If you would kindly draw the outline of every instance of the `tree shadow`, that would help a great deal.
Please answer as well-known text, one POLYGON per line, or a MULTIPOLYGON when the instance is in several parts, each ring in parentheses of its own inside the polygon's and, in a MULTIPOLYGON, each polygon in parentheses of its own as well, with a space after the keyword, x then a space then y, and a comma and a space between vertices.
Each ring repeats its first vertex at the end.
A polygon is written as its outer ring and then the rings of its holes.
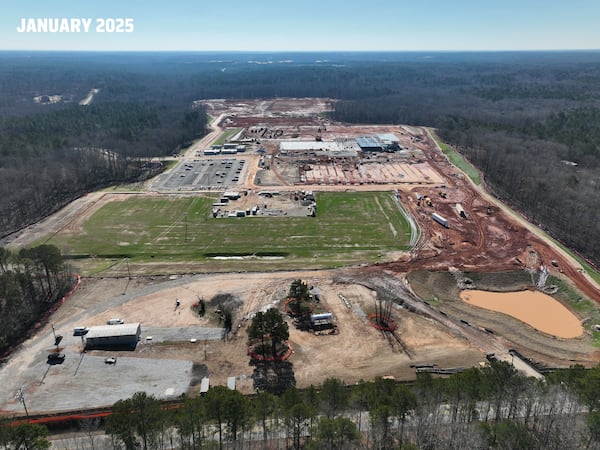
POLYGON ((255 368, 252 376, 254 389, 258 391, 263 391, 278 395, 283 393, 290 387, 295 386, 296 382, 292 363, 287 361, 263 361, 252 359, 249 364, 255 368))

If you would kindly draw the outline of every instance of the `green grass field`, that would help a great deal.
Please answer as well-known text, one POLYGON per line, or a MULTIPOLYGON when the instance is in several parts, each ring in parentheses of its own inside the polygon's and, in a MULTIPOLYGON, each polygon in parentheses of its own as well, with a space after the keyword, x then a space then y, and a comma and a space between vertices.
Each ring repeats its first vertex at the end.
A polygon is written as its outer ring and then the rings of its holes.
POLYGON ((210 214, 215 198, 201 197, 175 199, 134 197, 122 202, 113 202, 104 206, 85 223, 81 234, 69 236, 58 234, 47 242, 57 245, 68 258, 81 259, 93 257, 99 268, 107 265, 106 261, 128 258, 131 264, 149 262, 183 262, 206 263, 206 270, 251 270, 337 267, 350 264, 370 263, 383 260, 388 252, 405 250, 410 238, 407 221, 390 192, 367 192, 363 193, 317 193, 317 217, 254 217, 213 219, 210 214), (255 255, 246 259, 227 259, 222 257, 238 257, 255 255))

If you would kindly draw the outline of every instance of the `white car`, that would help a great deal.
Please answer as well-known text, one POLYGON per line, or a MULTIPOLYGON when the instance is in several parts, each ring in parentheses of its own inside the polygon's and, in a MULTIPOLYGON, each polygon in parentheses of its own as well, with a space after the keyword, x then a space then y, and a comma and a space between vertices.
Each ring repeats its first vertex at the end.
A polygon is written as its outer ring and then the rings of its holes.
POLYGON ((117 318, 112 318, 114 319, 109 319, 107 322, 108 325, 116 325, 123 324, 125 323, 123 319, 117 318))

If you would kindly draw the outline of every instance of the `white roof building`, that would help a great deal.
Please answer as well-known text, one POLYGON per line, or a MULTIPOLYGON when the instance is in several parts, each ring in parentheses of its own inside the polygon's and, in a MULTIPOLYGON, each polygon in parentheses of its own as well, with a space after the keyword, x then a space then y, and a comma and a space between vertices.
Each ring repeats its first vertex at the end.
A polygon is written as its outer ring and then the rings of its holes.
POLYGON ((140 323, 124 323, 126 324, 95 326, 90 327, 88 332, 85 336, 86 347, 135 347, 141 335, 141 327, 140 323))
POLYGON ((382 134, 377 134, 377 136, 382 143, 386 145, 398 144, 399 143, 399 139, 392 133, 384 133, 382 134))
POLYGON ((292 141, 282 141, 279 147, 280 151, 283 155, 287 154, 294 157, 293 153, 313 152, 321 156, 342 157, 349 157, 356 156, 360 149, 354 139, 338 139, 334 141, 300 141, 296 140, 292 141))

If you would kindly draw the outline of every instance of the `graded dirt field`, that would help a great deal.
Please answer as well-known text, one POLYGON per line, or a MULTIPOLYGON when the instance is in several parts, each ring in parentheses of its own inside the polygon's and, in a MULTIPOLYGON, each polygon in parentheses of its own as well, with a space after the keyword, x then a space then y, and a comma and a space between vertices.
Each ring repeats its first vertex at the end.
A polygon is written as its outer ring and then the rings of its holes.
MULTIPOLYGON (((419 365, 452 370, 484 363, 486 352, 512 363, 507 350, 514 349, 532 360, 518 367, 540 377, 537 368, 566 367, 575 363, 591 366, 600 361, 593 324, 600 323, 600 290, 577 263, 531 225, 476 186, 451 165, 425 129, 402 126, 353 126, 330 122, 321 114, 332 107, 329 99, 280 99, 268 100, 203 101, 214 118, 213 132, 184 152, 174 170, 185 170, 185 162, 200 164, 204 157, 199 155, 227 128, 242 128, 241 137, 249 147, 237 189, 249 192, 240 202, 240 210, 258 203, 260 190, 275 190, 291 198, 298 192, 385 192, 411 214, 418 232, 415 246, 407 251, 397 248, 382 253, 376 260, 353 260, 353 267, 308 271, 309 265, 280 260, 242 259, 200 259, 166 254, 150 260, 131 254, 73 260, 74 267, 84 275, 81 287, 49 320, 65 338, 62 344, 66 359, 64 365, 48 366, 45 358, 52 349, 52 329, 48 323, 18 349, 0 369, 0 409, 14 414, 22 410, 13 393, 23 385, 32 411, 44 411, 109 404, 144 389, 162 398, 197 393, 200 378, 207 375, 213 384, 223 384, 233 375, 241 392, 251 392, 267 378, 271 384, 310 386, 332 376, 349 383, 382 375, 404 380, 414 379, 419 365), (319 289, 319 312, 332 312, 339 332, 329 336, 296 330, 288 317, 293 353, 287 362, 272 368, 252 362, 246 353, 248 321, 255 312, 280 305, 295 278, 319 289), (583 326, 583 334, 568 339, 539 331, 509 315, 472 306, 460 299, 461 290, 474 288, 497 291, 535 289, 547 269, 555 297, 583 326), (325 153, 281 154, 280 140, 335 140, 379 133, 396 135, 401 150, 337 158, 325 153), (142 338, 134 352, 90 351, 82 354, 82 339, 71 336, 73 327, 100 325, 115 317, 142 324, 142 338), (376 301, 391 302, 391 314, 398 327, 394 333, 383 333, 372 327, 366 315, 375 311, 376 301), (214 310, 224 301, 234 310, 234 328, 226 340, 214 310), (206 317, 198 317, 192 306, 202 298, 209 306, 206 317), (117 355, 117 365, 104 364, 104 357, 117 355), (308 185, 300 177, 313 174, 308 185)), ((146 192, 106 192, 89 194, 13 239, 13 246, 80 236, 88 223, 108 205, 125 204, 133 196, 169 204, 217 194, 212 188, 202 192, 202 181, 190 191, 160 191, 157 179, 146 184, 146 192)), ((193 218, 170 210, 164 213, 168 222, 160 234, 164 239, 167 228, 180 230, 177 241, 183 252, 191 251, 193 218)), ((393 235, 394 224, 386 208, 374 208, 373 219, 393 235)), ((125 248, 143 229, 130 229, 130 238, 105 236, 104 241, 125 248)), ((342 228, 331 224, 331 239, 344 240, 342 228)), ((255 231, 271 237, 268 227, 257 225, 255 231)), ((253 224, 260 224, 259 219, 245 218, 253 224)), ((266 199, 271 207, 280 200, 266 199)))

